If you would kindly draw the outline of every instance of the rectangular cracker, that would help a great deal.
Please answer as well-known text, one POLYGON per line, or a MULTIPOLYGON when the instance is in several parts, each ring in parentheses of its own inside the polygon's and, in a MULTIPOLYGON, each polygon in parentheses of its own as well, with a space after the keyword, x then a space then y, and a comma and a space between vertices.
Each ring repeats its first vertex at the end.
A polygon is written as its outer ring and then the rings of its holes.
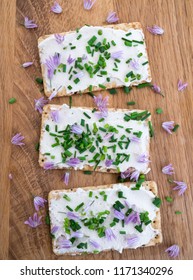
POLYGON ((80 254, 84 252, 90 253, 94 253, 102 251, 117 250, 121 253, 123 249, 129 248, 132 249, 140 247, 153 246, 162 242, 161 220, 160 211, 152 202, 157 195, 157 186, 155 182, 151 181, 147 182, 144 182, 139 191, 132 190, 136 183, 123 183, 92 187, 87 187, 80 189, 58 190, 51 191, 48 198, 49 204, 49 211, 52 233, 54 227, 57 229, 54 233, 52 237, 53 252, 57 255, 73 255, 80 254), (121 220, 114 226, 110 227, 109 225, 112 221, 114 214, 113 204, 117 199, 126 207, 120 211, 125 215, 124 220, 127 218, 125 214, 129 208, 132 208, 134 212, 143 213, 148 210, 151 222, 147 227, 143 225, 143 232, 140 232, 134 228, 136 224, 129 223, 129 227, 126 221, 124 227, 121 226, 121 220), (97 217, 98 213, 106 210, 110 212, 108 215, 103 214, 102 217, 108 216, 101 225, 112 229, 115 236, 111 241, 107 240, 106 236, 99 237, 97 231, 97 227, 94 229, 87 229, 87 226, 83 225, 82 219, 88 219, 92 217, 97 217), (67 217, 69 211, 66 206, 70 207, 74 214, 79 215, 79 219, 74 219, 81 227, 78 231, 86 234, 82 237, 76 238, 75 241, 70 248, 61 248, 64 240, 69 239, 73 236, 73 232, 67 221, 67 219, 65 228, 63 220, 67 217), (126 242, 128 237, 134 237, 138 235, 138 241, 129 247, 128 247, 126 242), (100 245, 100 248, 96 248, 90 245, 90 240, 95 241, 100 245), (87 249, 78 249, 77 246, 81 243, 87 243, 87 249), (127 199, 118 197, 118 191, 123 191, 123 195, 127 199), (84 201, 84 205, 76 212, 75 208, 84 201), (120 235, 119 230, 126 231, 126 234, 120 235), (107 194, 107 198, 104 202, 104 193, 107 194), (87 207, 86 214, 84 214, 84 207, 87 207), (66 233, 65 231, 70 229, 70 232, 66 233), (99 199, 95 198, 96 194, 99 199), (126 199, 128 203, 124 203, 126 199), (89 209, 88 205, 91 205, 89 209))
MULTIPOLYGON (((48 163, 53 163, 50 169, 75 169, 105 172, 116 173, 123 172, 129 169, 132 171, 137 170, 141 173, 147 173, 149 170, 149 162, 139 162, 139 156, 143 154, 149 156, 149 146, 150 142, 149 129, 149 123, 151 119, 150 115, 143 121, 132 120, 128 121, 124 121, 124 116, 135 112, 139 113, 144 112, 145 116, 149 111, 135 110, 130 111, 125 109, 109 109, 107 118, 101 120, 96 116, 97 112, 93 112, 92 108, 82 107, 73 107, 70 109, 66 104, 63 105, 45 105, 42 115, 42 120, 39 155, 39 162, 40 166, 46 169, 48 163), (75 122, 87 134, 87 123, 91 134, 86 140, 88 142, 92 137, 92 144, 81 154, 81 150, 75 149, 76 141, 71 148, 65 149, 62 147, 63 143, 67 144, 69 139, 65 140, 61 137, 62 136, 67 126, 70 125, 69 130, 75 122), (68 160, 77 156, 81 161, 77 166, 73 167, 68 164, 68 160), (57 123, 53 121, 52 112, 59 111, 59 122, 57 123), (110 129, 117 130, 118 133, 113 132, 103 132, 105 125, 109 125, 110 129), (97 127, 98 131, 95 135, 93 133, 94 122, 97 127), (113 161, 109 167, 106 163, 106 159, 112 159, 113 161), (111 133, 112 133, 114 138, 103 139, 111 133), (60 141, 60 145, 53 147, 51 146, 57 142, 55 141, 60 141), (139 133, 142 132, 141 138, 138 138, 134 133, 139 133), (131 141, 132 137, 139 141, 139 143, 131 141), (97 140, 96 140, 99 134, 101 138, 101 143, 97 140), (84 128, 81 124, 82 118, 85 122, 84 128), (91 146, 95 147, 94 151, 90 153, 91 146), (83 114, 85 113, 90 116, 90 120, 83 114), (72 155, 63 155, 66 151, 72 155), (58 133, 55 132, 55 128, 56 124, 58 133), (55 140, 55 135, 59 136, 59 138, 55 140), (49 131, 45 130, 49 125, 49 131), (131 128, 130 133, 129 132, 128 128, 131 128), (117 141, 111 142, 113 139, 117 141), (120 158, 117 154, 121 154, 120 158), (99 146, 97 148, 97 141, 99 146), (50 132, 53 136, 50 136, 50 132)), ((82 135, 77 136, 71 132, 69 133, 74 142, 75 141, 75 137, 84 139, 82 135)))
POLYGON ((38 43, 39 53, 43 79, 44 85, 44 93, 49 97, 53 92, 57 92, 57 97, 61 96, 70 95, 77 93, 85 93, 91 91, 90 85, 92 85, 92 91, 103 90, 99 85, 100 83, 108 89, 112 88, 116 88, 124 86, 135 86, 141 83, 147 82, 151 82, 151 74, 148 59, 147 51, 142 28, 140 22, 135 22, 133 23, 124 23, 112 25, 98 26, 99 27, 85 26, 78 33, 75 31, 64 32, 59 34, 59 36, 64 36, 64 41, 58 44, 55 37, 56 34, 46 35, 39 38, 38 43), (94 67, 93 65, 88 63, 88 61, 94 62, 94 66, 97 64, 99 56, 105 54, 99 51, 95 51, 93 56, 87 53, 86 49, 87 43, 93 35, 97 37, 96 43, 102 42, 105 37, 109 40, 110 48, 106 50, 110 54, 119 51, 123 51, 122 57, 119 64, 112 58, 106 60, 107 66, 105 69, 101 68, 91 79, 85 68, 85 63, 94 67), (66 65, 66 72, 63 73, 63 66, 59 69, 55 65, 56 72, 51 79, 48 79, 48 69, 46 65, 46 60, 48 60, 56 54, 54 53, 59 53, 61 63, 66 65), (86 55, 87 59, 80 63, 85 69, 74 68, 70 71, 71 66, 74 66, 74 62, 68 65, 67 60, 70 54, 73 59, 86 55), (76 85, 73 81, 74 81, 76 77, 74 71, 79 72, 83 72, 84 75, 76 85), (101 70, 108 70, 108 72, 104 79, 95 75, 100 75, 101 70), (129 61, 131 58, 139 64, 136 70, 129 61), (120 38, 122 38, 131 41, 132 46, 125 46, 125 41, 120 38), (98 30, 102 28, 104 34, 98 35, 98 30), (130 75, 127 79, 126 75, 132 71, 135 77, 130 75), (117 40, 117 46, 112 45, 112 40, 117 40), (79 34, 83 35, 78 41, 77 38, 79 34), (112 70, 113 67, 119 69, 119 71, 112 70), (68 90, 68 86, 72 86, 72 90, 68 90), (132 42, 136 40, 141 43, 132 42), (78 48, 70 50, 75 46, 78 48), (137 74, 141 74, 141 78, 137 75, 137 74), (133 34, 127 36, 130 32, 133 34), (116 62, 117 66, 112 63, 116 62), (148 64, 141 65, 146 62, 148 64), (111 78, 107 82, 107 78, 111 78), (120 74, 119 75, 120 71, 124 73, 120 74))

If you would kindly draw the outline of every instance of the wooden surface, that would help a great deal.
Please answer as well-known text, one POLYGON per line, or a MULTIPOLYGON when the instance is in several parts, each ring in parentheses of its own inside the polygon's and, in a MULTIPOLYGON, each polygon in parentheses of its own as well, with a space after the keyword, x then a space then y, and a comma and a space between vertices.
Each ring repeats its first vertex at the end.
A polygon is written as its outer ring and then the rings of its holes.
MULTIPOLYGON (((192 51, 193 47, 193 2, 189 0, 172 0, 168 1, 154 0, 113 0, 98 0, 91 11, 84 11, 81 0, 62 1, 63 12, 60 16, 49 12, 52 1, 48 0, 17 0, 16 21, 15 20, 15 1, 1 0, 2 6, 0 13, 1 41, 0 64, 0 81, 1 98, 0 107, 1 119, 1 151, 0 242, 0 259, 7 259, 164 259, 168 258, 164 250, 172 244, 177 244, 182 248, 178 259, 193 259, 193 245, 192 241, 193 231, 193 191, 191 187, 193 180, 192 168, 193 164, 193 123, 192 51), (155 136, 151 142, 151 171, 146 178, 157 181, 160 195, 163 200, 161 211, 162 216, 163 244, 153 247, 134 250, 126 250, 121 254, 113 252, 77 257, 56 257, 52 252, 48 226, 44 224, 36 229, 32 229, 24 225, 24 221, 34 213, 33 200, 33 195, 39 195, 46 198, 49 191, 53 189, 61 189, 65 187, 61 179, 64 172, 62 170, 44 171, 38 164, 38 154, 33 146, 39 141, 41 115, 34 110, 34 98, 41 98, 40 86, 35 82, 35 78, 41 76, 37 45, 37 40, 41 35, 71 30, 86 24, 99 25, 104 24, 108 11, 116 11, 120 19, 119 22, 140 21, 144 27, 153 80, 157 84, 162 88, 165 94, 165 99, 148 89, 133 89, 130 95, 125 95, 122 89, 118 89, 118 94, 113 96, 109 95, 109 107, 122 108, 127 108, 126 102, 133 100, 137 103, 132 108, 151 110, 155 132, 155 136), (175 168, 175 179, 185 181, 189 188, 183 197, 179 197, 167 181, 167 176, 161 173, 161 168, 171 162, 175 168), (173 120, 180 125, 178 132, 171 135, 167 134, 161 127, 161 122, 173 120), (152 35, 145 30, 146 25, 158 24, 165 29, 165 34, 160 37, 152 35), (25 137, 25 145, 21 148, 17 146, 11 146, 10 141, 11 136, 20 131, 25 137), (38 23, 38 29, 28 30, 19 24, 25 15, 34 20, 38 23), (178 94, 177 87, 177 82, 179 78, 188 82, 188 89, 178 94), (34 61, 34 66, 24 69, 19 66, 26 61, 34 61), (18 100, 14 105, 8 105, 8 99, 13 96, 18 100), (164 200, 164 197, 169 195, 174 198, 174 202, 170 204, 164 200), (161 115, 156 115, 154 110, 159 106, 165 112, 161 115), (9 183, 8 176, 10 171, 13 175, 13 180, 9 183), (174 215, 176 210, 183 211, 182 215, 174 215)), ((117 175, 94 173, 90 176, 77 172, 71 172, 69 187, 107 184, 117 182, 117 175)), ((73 96, 73 106, 93 106, 93 100, 89 95, 83 96, 73 96)), ((60 104, 69 102, 68 96, 51 101, 60 104)), ((45 216, 47 210, 41 210, 41 214, 45 216)))

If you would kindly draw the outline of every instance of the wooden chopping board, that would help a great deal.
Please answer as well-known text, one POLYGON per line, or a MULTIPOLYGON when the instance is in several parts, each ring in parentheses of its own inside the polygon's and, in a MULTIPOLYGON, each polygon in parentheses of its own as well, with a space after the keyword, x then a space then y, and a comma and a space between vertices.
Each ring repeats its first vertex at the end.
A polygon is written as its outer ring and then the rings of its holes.
MULTIPOLYGON (((193 2, 189 0, 172 0, 168 1, 154 0, 97 0, 91 11, 85 11, 81 0, 61 1, 63 12, 60 16, 49 12, 53 1, 49 0, 18 0, 16 5, 15 0, 1 0, 2 8, 0 12, 1 42, 0 63, 0 80, 1 100, 0 107, 2 136, 0 137, 1 145, 0 224, 0 259, 168 259, 165 249, 171 245, 177 244, 182 248, 178 259, 193 259, 193 191, 191 187, 193 180, 193 109, 192 61, 193 41, 193 2), (155 134, 151 142, 151 170, 146 179, 156 181, 159 189, 159 195, 164 201, 161 210, 162 220, 163 242, 160 246, 131 250, 124 250, 123 254, 112 252, 96 255, 65 257, 56 257, 52 252, 48 226, 44 224, 36 229, 32 229, 24 225, 24 221, 34 213, 33 200, 33 195, 39 195, 46 198, 50 190, 66 188, 61 179, 65 171, 57 170, 46 172, 38 166, 38 154, 35 149, 35 144, 39 141, 41 116, 34 109, 34 100, 43 96, 40 86, 35 82, 35 78, 41 76, 37 45, 37 40, 41 35, 73 30, 85 24, 98 25, 105 24, 105 20, 109 11, 117 11, 121 22, 129 22, 140 21, 144 29, 153 79, 153 82, 159 85, 165 93, 165 98, 152 92, 149 88, 139 89, 134 88, 129 95, 124 94, 123 89, 118 89, 118 95, 111 95, 104 91, 103 95, 109 94, 109 107, 120 108, 128 108, 126 102, 135 100, 136 104, 130 108, 151 110, 155 134), (184 181, 188 184, 188 189, 183 197, 179 197, 167 181, 168 177, 161 172, 161 168, 171 162, 175 168, 175 180, 184 181), (162 122, 172 120, 181 125, 178 131, 172 135, 167 134, 161 127, 162 122), (146 29, 146 25, 158 24, 166 30, 163 36, 153 36, 146 29), (9 144, 11 137, 20 131, 25 137, 25 146, 20 147, 9 144), (34 20, 38 25, 38 29, 27 30, 21 24, 25 15, 34 20), (188 82, 188 88, 183 92, 177 92, 177 83, 179 78, 188 82), (34 65, 27 69, 23 69, 20 65, 27 61, 34 61, 34 65), (164 200, 165 196, 172 196, 174 200, 171 204, 164 200), (8 101, 11 97, 15 97, 18 101, 11 106, 8 101), (157 115, 154 110, 159 107, 163 109, 163 114, 157 115), (13 173, 13 180, 9 182, 8 173, 13 173), (176 210, 182 211, 182 215, 175 215, 176 210)), ((69 187, 100 185, 117 182, 118 175, 94 173, 90 175, 84 175, 81 171, 71 172, 69 187)), ((73 96, 73 106, 93 106, 93 100, 89 95, 79 96, 73 96)), ((51 101, 58 104, 69 103, 68 96, 51 101)), ((46 210, 41 210, 42 215, 46 216, 46 210)))

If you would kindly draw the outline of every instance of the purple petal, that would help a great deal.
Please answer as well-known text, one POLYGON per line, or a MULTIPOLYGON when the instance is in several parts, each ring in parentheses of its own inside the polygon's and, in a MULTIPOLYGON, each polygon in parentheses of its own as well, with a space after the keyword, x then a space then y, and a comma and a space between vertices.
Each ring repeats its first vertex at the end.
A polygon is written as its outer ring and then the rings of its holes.
MULTIPOLYGON (((100 94, 96 97, 95 95, 94 98, 94 102, 97 107, 97 109, 101 112, 98 115, 98 117, 107 117, 108 113, 108 107, 107 109, 108 103, 108 101, 109 97, 107 96, 104 98, 103 99, 101 94, 100 94)), ((98 113, 97 111, 96 113, 98 113)))
POLYGON ((36 197, 35 195, 34 199, 33 203, 34 201, 34 206, 36 211, 40 211, 39 210, 40 207, 44 208, 46 206, 43 204, 47 203, 47 199, 46 201, 44 198, 37 196, 36 197))
POLYGON ((96 1, 97 0, 83 0, 83 5, 85 10, 90 10, 93 6, 96 1))
POLYGON ((114 23, 118 21, 119 19, 116 13, 117 12, 110 12, 107 17, 106 20, 108 23, 114 23))
POLYGON ((130 213, 129 216, 128 215, 125 219, 125 224, 133 223, 134 224, 140 224, 141 223, 140 216, 138 212, 133 211, 133 212, 130 213))
POLYGON ((162 35, 164 32, 164 30, 160 27, 156 25, 151 26, 153 27, 149 27, 148 25, 147 30, 154 35, 162 35))
POLYGON ((168 132, 170 134, 172 134, 172 130, 174 129, 174 121, 170 121, 166 122, 163 122, 162 124, 162 128, 168 132))
POLYGON ((11 181, 13 178, 13 177, 11 173, 9 173, 8 177, 11 181))
POLYGON ((183 83, 182 80, 179 80, 178 83, 178 91, 182 91, 187 88, 188 84, 189 83, 183 83))
POLYGON ((71 56, 70 54, 67 60, 67 62, 68 64, 72 64, 76 59, 71 57, 71 56))
POLYGON ((38 216, 38 214, 36 213, 34 213, 33 217, 28 217, 30 218, 23 223, 33 228, 35 228, 42 224, 41 220, 42 218, 42 216, 38 216))
POLYGON ((105 231, 105 235, 108 241, 113 241, 111 240, 116 239, 116 237, 111 228, 107 228, 105 231))
POLYGON ((22 133, 18 133, 12 137, 11 142, 12 144, 20 146, 25 145, 22 141, 25 137, 20 134, 22 133))
POLYGON ((131 135, 129 138, 129 139, 131 142, 140 143, 141 141, 141 139, 135 135, 131 135))
POLYGON ((90 208, 95 201, 94 200, 90 202, 85 206, 84 211, 85 212, 87 213, 90 208))
POLYGON ((62 8, 57 1, 55 1, 53 6, 51 7, 51 11, 57 14, 63 13, 62 12, 62 8))
POLYGON ((70 219, 80 219, 80 216, 77 214, 69 211, 69 212, 66 213, 66 216, 70 219))
POLYGON ((175 244, 171 246, 164 251, 167 252, 169 257, 173 257, 174 258, 178 257, 179 253, 180 253, 180 249, 178 245, 175 244))
POLYGON ((135 71, 139 70, 140 65, 139 62, 134 59, 132 60, 131 60, 130 64, 129 64, 133 70, 137 70, 135 71))
POLYGON ((127 245, 130 247, 134 247, 139 240, 139 237, 137 236, 132 236, 128 238, 127 239, 127 245))
POLYGON ((130 178, 130 180, 138 181, 138 180, 140 173, 138 170, 136 170, 132 172, 130 178))
POLYGON ((137 157, 137 162, 142 163, 146 163, 150 162, 149 157, 150 156, 146 154, 142 154, 137 157))
POLYGON ((131 170, 129 167, 126 171, 122 172, 121 173, 121 178, 124 179, 129 178, 131 174, 131 170))
POLYGON ((59 248, 62 249, 67 249, 71 248, 72 244, 70 240, 67 240, 64 236, 60 236, 57 240, 58 241, 56 241, 59 248))
POLYGON ((50 56, 49 58, 45 60, 45 64, 47 68, 47 74, 49 79, 51 80, 54 74, 54 72, 59 65, 60 63, 60 59, 61 57, 59 53, 55 53, 54 56, 50 56))
POLYGON ((71 126, 71 132, 75 134, 80 135, 83 133, 83 130, 79 125, 75 124, 71 126))
POLYGON ((125 216, 122 212, 115 210, 114 209, 114 214, 115 218, 119 219, 120 220, 124 220, 125 216))
POLYGON ((155 84, 153 84, 152 87, 153 91, 157 93, 161 93, 161 90, 159 86, 155 84))
POLYGON ((68 172, 66 172, 63 177, 63 180, 66 186, 68 186, 70 173, 68 172))
POLYGON ((111 132, 112 133, 107 133, 103 138, 104 140, 108 140, 115 134, 111 132))
POLYGON ((82 71, 81 71, 74 75, 75 78, 79 78, 80 79, 84 76, 84 72, 82 71))
POLYGON ((106 167, 110 167, 112 165, 113 161, 112 159, 106 159, 105 164, 106 167))
POLYGON ((33 62, 26 62, 21 65, 23 66, 21 67, 26 68, 30 66, 33 65, 33 62))
POLYGON ((54 225, 51 229, 51 234, 53 235, 58 231, 60 227, 55 225, 55 227, 54 225))
POLYGON ((57 94, 59 90, 62 86, 61 86, 56 90, 54 90, 51 94, 48 99, 51 101, 57 94))
POLYGON ((60 44, 64 41, 65 37, 65 36, 58 34, 54 34, 54 36, 56 40, 57 43, 60 44))
POLYGON ((100 245, 95 241, 90 239, 89 242, 94 248, 99 249, 100 247, 100 245))
POLYGON ((26 16, 24 19, 24 24, 25 28, 30 29, 39 27, 36 25, 38 24, 35 24, 33 20, 29 20, 28 16, 27 18, 26 16))
POLYGON ((81 238, 85 235, 81 232, 75 231, 77 232, 73 232, 71 235, 71 239, 73 237, 77 238, 81 238))
POLYGON ((111 53, 111 58, 116 59, 121 59, 123 55, 123 51, 121 50, 119 51, 118 51, 111 53))
POLYGON ((35 110, 39 112, 41 115, 43 111, 43 107, 47 104, 48 104, 48 100, 44 99, 44 97, 42 97, 38 99, 34 99, 35 105, 35 110))
POLYGON ((76 167, 79 163, 80 164, 81 161, 77 158, 73 158, 69 159, 66 163, 68 165, 72 167, 76 167))
POLYGON ((57 123, 59 122, 59 111, 57 110, 53 110, 55 111, 51 111, 50 115, 51 115, 52 120, 57 123))
POLYGON ((185 182, 177 181, 172 181, 177 184, 175 185, 177 186, 173 187, 173 190, 178 190, 178 194, 179 196, 183 195, 187 188, 187 184, 185 182))
POLYGON ((43 167, 45 170, 49 170, 54 168, 55 166, 55 164, 51 162, 45 162, 43 167))
POLYGON ((162 173, 167 174, 165 175, 170 175, 174 174, 174 169, 172 165, 173 164, 169 164, 169 165, 163 167, 162 169, 162 173))

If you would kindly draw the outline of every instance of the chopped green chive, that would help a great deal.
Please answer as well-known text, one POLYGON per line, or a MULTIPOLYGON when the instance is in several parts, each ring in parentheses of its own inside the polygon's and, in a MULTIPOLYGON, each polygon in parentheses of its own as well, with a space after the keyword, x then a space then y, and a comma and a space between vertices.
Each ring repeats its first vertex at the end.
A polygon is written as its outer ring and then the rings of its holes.
POLYGON ((85 112, 82 113, 89 119, 91 119, 91 117, 85 112))
POLYGON ((142 55, 143 57, 143 53, 140 53, 136 56, 140 58, 142 55))
POLYGON ((38 76, 35 80, 37 83, 42 84, 43 84, 43 79, 39 77, 38 76))
POLYGON ((160 108, 157 108, 156 111, 157 114, 162 114, 163 112, 164 111, 160 108))
POLYGON ((89 191, 89 197, 92 197, 93 193, 92 191, 89 191))
POLYGON ((69 107, 71 110, 72 104, 72 96, 70 96, 69 99, 69 107))
POLYGON ((144 42, 143 41, 131 40, 134 42, 140 44, 144 44, 144 42))
POLYGON ((150 83, 143 83, 138 85, 137 84, 137 88, 151 87, 152 87, 152 84, 150 83))
POLYGON ((125 85, 124 90, 124 91, 127 95, 128 94, 131 92, 132 88, 133 87, 126 87, 125 85))
POLYGON ((100 28, 98 31, 98 35, 102 35, 103 33, 103 32, 100 28))
POLYGON ((69 196, 65 194, 63 197, 65 200, 70 201, 71 201, 70 197, 69 196))
POLYGON ((125 198, 122 191, 118 191, 118 196, 119 198, 123 198, 126 199, 126 196, 125 198))
POLYGON ((39 151, 40 143, 36 143, 35 146, 35 150, 38 151, 39 151))
POLYGON ((77 38, 75 39, 79 40, 82 36, 82 34, 79 34, 77 38))
POLYGON ((160 198, 159 197, 155 197, 152 202, 156 207, 160 208, 162 202, 160 198))
POLYGON ((149 63, 148 62, 147 60, 146 62, 142 63, 143 66, 149 63))
POLYGON ((80 81, 79 77, 78 79, 77 77, 74 81, 75 84, 79 83, 80 81))
POLYGON ((72 88, 71 84, 70 86, 69 84, 68 89, 71 90, 72 88))
POLYGON ((126 102, 128 103, 126 104, 130 106, 131 105, 135 105, 135 101, 126 102))
POLYGON ((108 89, 109 93, 112 95, 117 94, 117 90, 113 88, 114 89, 108 89))
POLYGON ((91 175, 92 173, 92 171, 88 171, 90 170, 82 172, 87 175, 91 175))
POLYGON ((13 98, 9 99, 9 104, 14 104, 16 102, 16 98, 13 98))
POLYGON ((114 40, 111 41, 111 42, 113 46, 116 46, 116 44, 114 40))
POLYGON ((87 242, 83 243, 79 243, 77 246, 78 249, 87 249, 87 242))
POLYGON ((175 214, 180 215, 178 214, 182 214, 182 212, 180 211, 175 211, 175 214))
POLYGON ((91 54, 91 49, 88 45, 86 48, 88 54, 91 54))
POLYGON ((128 36, 129 36, 133 33, 131 32, 130 32, 125 35, 128 36))
POLYGON ((98 39, 97 38, 96 36, 93 36, 88 42, 89 45, 92 46, 93 46, 94 42, 98 39))
POLYGON ((76 212, 85 205, 84 204, 82 201, 82 203, 78 205, 75 209, 76 212))
POLYGON ((120 234, 126 234, 126 231, 119 231, 120 234))
POLYGON ((67 204, 66 208, 70 211, 73 212, 73 209, 69 206, 67 204))
POLYGON ((102 84, 99 84, 98 86, 103 89, 106 89, 106 86, 102 84))
POLYGON ((150 137, 153 137, 154 135, 154 130, 152 124, 152 122, 150 121, 148 121, 149 131, 150 137))
POLYGON ((168 196, 166 196, 165 199, 167 202, 173 202, 173 198, 168 196))
POLYGON ((177 130, 180 126, 177 124, 176 124, 173 129, 172 131, 174 132, 178 131, 177 130))

